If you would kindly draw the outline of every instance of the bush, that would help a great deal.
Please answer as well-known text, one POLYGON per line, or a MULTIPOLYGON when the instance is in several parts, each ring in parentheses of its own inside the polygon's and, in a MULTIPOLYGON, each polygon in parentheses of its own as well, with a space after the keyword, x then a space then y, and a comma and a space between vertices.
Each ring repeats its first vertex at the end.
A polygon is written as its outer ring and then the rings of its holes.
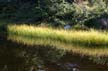
POLYGON ((99 17, 105 13, 108 15, 108 11, 107 0, 103 1, 104 0, 89 0, 88 4, 87 2, 76 3, 71 0, 38 0, 34 1, 30 0, 22 0, 24 1, 18 0, 13 0, 7 1, 9 0, 4 1, 2 0, 0 1, 0 5, 1 13, 0 11, 1 17, 2 18, 9 18, 14 17, 17 19, 13 19, 11 20, 23 21, 24 23, 27 22, 29 23, 34 22, 41 22, 46 21, 52 23, 52 25, 56 26, 61 25, 61 26, 66 25, 66 24, 71 22, 72 25, 80 23, 78 24, 85 24, 86 22, 90 22, 93 26, 94 24, 88 20, 93 19, 94 19, 98 17, 99 17))
POLYGON ((78 30, 88 30, 88 27, 87 27, 83 25, 78 24, 74 26, 73 25, 73 29, 78 30))
POLYGON ((80 5, 74 4, 75 10, 74 17, 75 19, 73 20, 76 20, 76 23, 83 24, 91 28, 96 28, 101 29, 101 27, 105 29, 105 26, 101 23, 103 22, 99 23, 98 21, 103 18, 107 18, 108 16, 108 9, 107 5, 105 1, 101 0, 98 1, 98 0, 95 1, 94 2, 93 0, 92 5, 86 4, 87 5, 81 4, 80 5))

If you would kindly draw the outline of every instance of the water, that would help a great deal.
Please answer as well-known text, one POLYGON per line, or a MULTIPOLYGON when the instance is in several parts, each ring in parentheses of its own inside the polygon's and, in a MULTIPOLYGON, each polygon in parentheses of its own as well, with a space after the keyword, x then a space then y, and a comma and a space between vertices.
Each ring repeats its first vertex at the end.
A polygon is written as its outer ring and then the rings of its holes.
MULTIPOLYGON (((65 55, 59 60, 55 62, 44 62, 44 66, 43 67, 42 66, 40 70, 39 67, 37 71, 108 71, 108 67, 105 65, 104 65, 93 63, 93 61, 90 61, 87 57, 76 55, 78 54, 73 54, 73 55, 70 53, 68 53, 65 55)), ((27 71, 27 68, 26 70, 22 70, 24 69, 24 65, 25 61, 24 63, 25 58, 22 56, 20 56, 21 53, 21 55, 23 54, 24 56, 24 52, 22 51, 26 50, 21 47, 27 47, 25 46, 21 46, 14 44, 16 43, 12 44, 8 41, 5 41, 1 40, 0 42, 0 71, 27 71)), ((31 50, 31 51, 35 49, 28 48, 27 50, 31 50)), ((42 62, 38 62, 36 63, 40 63, 42 62)), ((29 66, 29 63, 28 64, 29 66)))
POLYGON ((61 61, 56 64, 55 63, 55 67, 54 64, 50 64, 50 67, 47 67, 50 69, 47 71, 73 71, 71 70, 76 71, 108 71, 108 67, 104 65, 94 63, 86 58, 86 57, 81 58, 80 56, 76 55, 72 55, 68 54, 70 55, 66 55, 61 61), (71 57, 71 58, 70 59, 70 57, 71 57), (70 65, 70 66, 69 67, 69 65, 70 65))

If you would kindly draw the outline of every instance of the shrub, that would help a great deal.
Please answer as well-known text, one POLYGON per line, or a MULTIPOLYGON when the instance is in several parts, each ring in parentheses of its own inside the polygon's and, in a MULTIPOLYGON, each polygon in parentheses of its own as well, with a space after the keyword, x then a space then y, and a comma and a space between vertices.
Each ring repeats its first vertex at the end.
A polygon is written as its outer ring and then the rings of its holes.
POLYGON ((89 28, 84 25, 76 24, 78 25, 73 26, 73 29, 78 30, 89 30, 87 29, 89 28))

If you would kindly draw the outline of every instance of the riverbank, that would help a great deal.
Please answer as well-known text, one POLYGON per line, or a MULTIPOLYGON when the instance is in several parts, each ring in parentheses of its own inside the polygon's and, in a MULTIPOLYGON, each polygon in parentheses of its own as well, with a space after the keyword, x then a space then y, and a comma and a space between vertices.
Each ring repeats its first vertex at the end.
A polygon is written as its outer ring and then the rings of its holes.
MULTIPOLYGON (((101 32, 93 30, 87 31, 79 31, 67 30, 69 31, 60 29, 54 29, 42 27, 36 27, 24 25, 18 25, 20 26, 16 25, 11 25, 10 27, 9 25, 7 30, 9 34, 10 35, 12 36, 13 35, 15 36, 26 37, 30 39, 34 39, 32 38, 46 40, 51 40, 61 42, 67 44, 72 44, 86 46, 100 46, 104 47, 103 46, 105 47, 106 46, 107 48, 108 44, 108 33, 106 32, 101 31, 101 32)), ((31 43, 32 45, 32 42, 31 43)))
POLYGON ((108 34, 107 32, 101 32, 93 30, 87 31, 75 31, 69 30, 55 29, 43 27, 36 27, 24 25, 10 25, 7 30, 8 34, 8 39, 14 41, 12 42, 22 43, 28 45, 35 45, 52 46, 57 48, 55 49, 59 49, 67 51, 73 53, 78 54, 82 56, 88 56, 91 58, 89 59, 95 60, 93 61, 99 63, 103 64, 107 64, 108 60, 108 36, 107 38, 108 34))

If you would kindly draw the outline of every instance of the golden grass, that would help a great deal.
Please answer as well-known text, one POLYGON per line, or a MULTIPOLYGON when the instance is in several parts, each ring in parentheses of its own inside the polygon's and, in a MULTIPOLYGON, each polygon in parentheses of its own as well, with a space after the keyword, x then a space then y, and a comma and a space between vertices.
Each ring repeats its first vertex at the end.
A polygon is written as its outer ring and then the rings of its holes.
POLYGON ((61 29, 55 29, 43 27, 38 27, 23 25, 11 25, 9 26, 8 27, 8 35, 9 33, 8 39, 13 41, 16 42, 25 44, 30 45, 37 45, 50 46, 54 46, 58 49, 62 49, 68 51, 72 51, 70 52, 81 54, 79 55, 95 56, 108 56, 108 47, 107 49, 108 41, 108 33, 106 32, 101 32, 93 30, 89 31, 75 31, 71 30, 69 31, 61 29))

